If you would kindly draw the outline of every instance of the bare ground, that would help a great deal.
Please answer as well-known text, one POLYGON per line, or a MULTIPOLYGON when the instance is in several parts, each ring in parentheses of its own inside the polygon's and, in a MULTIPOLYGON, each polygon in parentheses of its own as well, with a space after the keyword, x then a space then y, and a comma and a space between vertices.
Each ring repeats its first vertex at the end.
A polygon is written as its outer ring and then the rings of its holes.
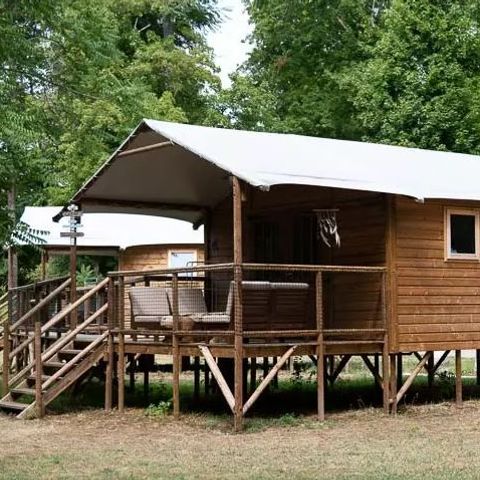
POLYGON ((406 412, 393 417, 387 416, 377 409, 331 414, 325 423, 319 424, 311 417, 287 418, 272 420, 249 419, 246 434, 231 434, 230 419, 209 416, 185 415, 179 423, 169 417, 149 418, 139 409, 129 410, 123 415, 95 410, 80 413, 48 416, 44 420, 21 421, 0 415, 1 448, 0 463, 0 479, 49 479, 53 478, 152 479, 343 479, 359 478, 366 479, 480 479, 480 401, 468 401, 460 411, 448 403, 429 406, 409 407, 406 412))

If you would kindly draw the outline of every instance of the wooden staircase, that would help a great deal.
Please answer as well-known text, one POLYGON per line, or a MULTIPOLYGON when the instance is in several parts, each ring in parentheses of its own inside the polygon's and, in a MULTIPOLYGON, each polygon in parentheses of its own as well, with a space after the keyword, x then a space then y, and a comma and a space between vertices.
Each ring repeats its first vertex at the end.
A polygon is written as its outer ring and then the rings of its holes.
POLYGON ((83 342, 84 348, 77 348, 77 342, 69 343, 46 361, 42 362, 41 372, 37 372, 36 368, 26 373, 18 380, 18 384, 9 391, 0 401, 0 409, 11 413, 15 413, 18 418, 26 418, 43 415, 43 409, 69 387, 86 373, 104 357, 106 341, 109 332, 105 332, 91 341, 83 342), (37 403, 37 382, 39 378, 41 382, 40 406, 37 403))
POLYGON ((66 329, 54 329, 71 316, 81 304, 86 302, 108 284, 108 278, 98 284, 72 304, 68 304, 60 311, 54 314, 52 318, 42 321, 39 312, 46 307, 53 297, 44 300, 33 307, 31 311, 13 324, 17 333, 29 318, 35 318, 35 331, 26 333, 21 343, 12 349, 12 331, 8 330, 10 341, 6 342, 7 350, 4 354, 4 359, 8 358, 11 362, 21 351, 28 356, 28 350, 33 342, 34 359, 25 366, 21 365, 11 377, 11 365, 4 366, 4 387, 8 385, 7 393, 0 400, 0 409, 21 418, 40 417, 44 415, 45 407, 83 376, 93 367, 101 361, 105 354, 109 330, 104 328, 100 333, 92 334, 90 328, 95 320, 108 311, 108 303, 105 303, 78 325, 74 324, 66 329), (54 330, 56 337, 50 336, 54 330))

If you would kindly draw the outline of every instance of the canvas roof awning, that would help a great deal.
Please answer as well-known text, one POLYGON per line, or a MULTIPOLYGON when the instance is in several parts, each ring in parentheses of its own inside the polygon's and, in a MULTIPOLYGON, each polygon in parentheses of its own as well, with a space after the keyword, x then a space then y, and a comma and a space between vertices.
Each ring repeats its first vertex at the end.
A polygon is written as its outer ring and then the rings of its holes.
MULTIPOLYGON (((77 244, 82 253, 97 254, 111 254, 120 249, 141 245, 200 245, 204 243, 203 229, 194 230, 189 222, 174 219, 155 216, 128 214, 119 214, 85 213, 81 219, 81 226, 78 230, 85 235, 78 238, 77 244)), ((60 212, 62 207, 50 206, 46 207, 26 207, 21 217, 20 221, 36 232, 34 242, 53 252, 63 250, 69 246, 70 239, 60 236, 61 232, 68 232, 68 218, 63 217, 58 223, 53 221, 53 217, 60 212)))
POLYGON ((284 134, 263 133, 205 127, 145 119, 132 133, 120 147, 71 200, 81 205, 84 211, 121 212, 139 211, 182 219, 195 223, 202 218, 204 209, 213 207, 230 194, 230 176, 235 175, 252 186, 267 190, 272 186, 286 184, 320 186, 406 195, 420 200, 437 198, 448 199, 480 200, 480 157, 450 152, 441 152, 376 144, 284 134))

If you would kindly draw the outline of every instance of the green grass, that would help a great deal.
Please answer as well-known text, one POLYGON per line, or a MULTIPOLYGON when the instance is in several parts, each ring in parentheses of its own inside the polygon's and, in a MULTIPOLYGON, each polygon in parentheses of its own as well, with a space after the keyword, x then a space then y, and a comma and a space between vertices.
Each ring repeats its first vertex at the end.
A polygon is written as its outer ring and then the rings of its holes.
MULTIPOLYGON (((352 362, 333 386, 328 386, 326 393, 327 420, 321 423, 315 420, 316 398, 315 376, 308 362, 294 374, 282 371, 278 389, 272 388, 263 394, 245 419, 245 434, 232 434, 232 416, 221 394, 201 395, 199 403, 193 402, 193 382, 190 374, 183 375, 181 385, 181 422, 174 422, 171 413, 171 374, 160 374, 152 377, 148 399, 144 395, 140 374, 134 390, 126 392, 127 411, 124 415, 103 413, 104 385, 96 379, 77 391, 64 393, 49 406, 49 415, 43 420, 18 422, 0 415, 3 449, 0 458, 0 479, 39 480, 55 478, 132 479, 211 479, 244 480, 293 478, 342 479, 476 479, 480 470, 478 426, 480 420, 480 390, 473 377, 463 378, 465 408, 459 411, 453 406, 454 382, 449 363, 436 377, 434 388, 429 390, 425 374, 418 376, 396 416, 385 415, 381 409, 381 392, 376 388, 372 378, 359 364, 352 362)), ((465 359, 465 371, 471 367, 465 359)), ((405 372, 411 368, 406 362, 405 372)))

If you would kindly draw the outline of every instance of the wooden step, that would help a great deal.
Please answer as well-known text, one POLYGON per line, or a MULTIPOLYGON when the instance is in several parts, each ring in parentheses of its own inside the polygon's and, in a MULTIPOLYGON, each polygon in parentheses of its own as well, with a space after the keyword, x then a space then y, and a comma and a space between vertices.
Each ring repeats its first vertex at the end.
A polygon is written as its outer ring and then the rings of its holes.
POLYGON ((0 408, 16 411, 23 411, 27 406, 28 408, 29 404, 18 402, 11 400, 1 400, 0 403, 0 408))
POLYGON ((9 392, 12 394, 20 395, 24 395, 35 396, 35 389, 26 387, 16 387, 18 388, 14 388, 9 392))
MULTIPOLYGON (((26 378, 26 382, 28 386, 34 386, 36 381, 36 377, 35 374, 33 374, 26 378)), ((51 375, 47 375, 43 374, 42 377, 42 383, 49 379, 51 375)))
POLYGON ((83 350, 79 349, 64 349, 58 352, 58 356, 74 356, 81 352, 83 350))
POLYGON ((43 364, 44 368, 56 368, 58 369, 63 367, 66 363, 67 362, 55 361, 48 361, 43 364))

